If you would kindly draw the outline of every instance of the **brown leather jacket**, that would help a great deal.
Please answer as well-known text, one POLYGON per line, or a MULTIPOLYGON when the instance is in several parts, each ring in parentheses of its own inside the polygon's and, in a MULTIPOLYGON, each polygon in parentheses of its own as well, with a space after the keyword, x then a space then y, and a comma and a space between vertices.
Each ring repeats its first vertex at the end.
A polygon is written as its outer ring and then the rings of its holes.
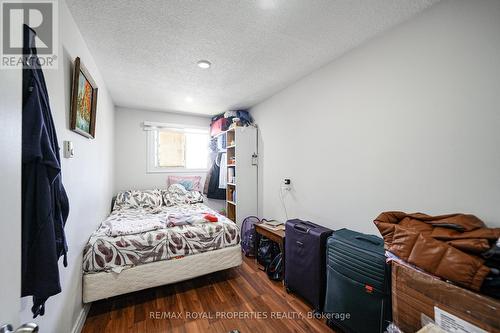
POLYGON ((482 221, 473 215, 459 214, 432 216, 420 213, 410 214, 395 211, 382 213, 374 221, 384 239, 386 249, 393 253, 402 259, 433 274, 456 283, 461 286, 475 290, 479 290, 484 279, 489 274, 490 269, 484 265, 484 261, 477 255, 488 250, 493 242, 500 237, 500 228, 487 228, 482 221))

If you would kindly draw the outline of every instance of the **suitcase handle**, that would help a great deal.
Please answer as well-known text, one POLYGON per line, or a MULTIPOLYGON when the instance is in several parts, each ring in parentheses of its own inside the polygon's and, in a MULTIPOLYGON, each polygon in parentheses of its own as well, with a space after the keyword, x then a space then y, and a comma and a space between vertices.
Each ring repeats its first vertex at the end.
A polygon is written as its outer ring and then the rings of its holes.
POLYGON ((300 224, 295 224, 294 227, 294 229, 302 233, 308 233, 310 229, 305 226, 304 226, 300 224))
POLYGON ((310 229, 316 228, 317 226, 317 225, 311 222, 307 221, 301 221, 299 224, 310 227, 310 229))
POLYGON ((374 239, 364 236, 356 236, 355 238, 358 240, 365 241, 378 246, 382 245, 382 244, 379 239, 375 240, 374 239))

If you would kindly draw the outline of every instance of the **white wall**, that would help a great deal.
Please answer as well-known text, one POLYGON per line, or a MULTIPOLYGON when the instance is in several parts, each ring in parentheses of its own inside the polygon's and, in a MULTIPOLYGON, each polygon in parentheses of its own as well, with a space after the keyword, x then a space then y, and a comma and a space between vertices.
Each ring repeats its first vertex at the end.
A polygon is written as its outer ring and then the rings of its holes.
POLYGON ((439 4, 410 21, 376 38, 308 76, 252 109, 261 134, 260 153, 262 158, 260 183, 262 215, 269 218, 285 218, 279 200, 280 180, 286 176, 292 179, 293 191, 285 198, 290 217, 308 219, 333 228, 347 227, 355 230, 379 234, 371 222, 380 212, 388 210, 419 211, 434 214, 465 212, 475 214, 492 226, 500 225, 500 0, 448 0, 439 4))
MULTIPOLYGON (((161 188, 166 187, 166 183, 168 175, 187 175, 186 173, 177 174, 175 173, 147 173, 147 132, 143 130, 143 122, 147 121, 178 124, 197 126, 209 126, 210 120, 209 116, 186 115, 166 112, 141 110, 118 107, 115 123, 115 193, 123 190, 134 189, 140 189, 161 188)), ((204 178, 207 173, 194 173, 189 175, 200 175, 204 178)))
MULTIPOLYGON (((69 333, 82 310, 81 295, 82 258, 83 249, 90 235, 109 212, 110 203, 113 187, 113 138, 114 106, 103 80, 85 43, 65 3, 60 2, 59 8, 60 22, 59 29, 62 46, 59 52, 60 61, 58 70, 44 70, 54 120, 60 146, 62 147, 64 139, 74 142, 75 155, 73 159, 62 159, 62 179, 69 198, 70 214, 65 228, 68 246, 68 267, 63 267, 61 258, 60 265, 62 293, 49 299, 46 304, 46 315, 33 320, 39 324, 41 332, 69 333), (73 59, 79 56, 99 87, 96 128, 96 139, 90 140, 69 130, 69 125, 72 67, 73 59)), ((31 313, 31 298, 23 298, 22 304, 21 322, 33 321, 31 313)))

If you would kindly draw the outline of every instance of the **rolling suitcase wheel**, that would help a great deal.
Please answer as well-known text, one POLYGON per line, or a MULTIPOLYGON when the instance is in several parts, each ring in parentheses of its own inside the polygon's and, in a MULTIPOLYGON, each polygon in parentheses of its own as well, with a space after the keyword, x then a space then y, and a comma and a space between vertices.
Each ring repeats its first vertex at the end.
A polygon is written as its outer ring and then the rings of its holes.
POLYGON ((331 319, 327 319, 326 323, 328 327, 332 329, 334 332, 339 333, 350 333, 352 332, 345 331, 344 328, 340 327, 339 325, 335 323, 335 321, 331 319))

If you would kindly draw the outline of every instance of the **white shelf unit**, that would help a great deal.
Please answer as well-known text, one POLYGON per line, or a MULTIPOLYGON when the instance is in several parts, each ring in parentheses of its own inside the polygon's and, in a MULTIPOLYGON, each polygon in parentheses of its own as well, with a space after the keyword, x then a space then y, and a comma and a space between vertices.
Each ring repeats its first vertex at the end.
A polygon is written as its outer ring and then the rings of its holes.
POLYGON ((257 215, 258 194, 257 189, 258 162, 257 139, 257 128, 253 126, 235 127, 225 132, 227 145, 227 162, 228 182, 226 192, 226 205, 227 217, 241 226, 243 219, 248 216, 257 215), (232 179, 231 174, 236 176, 232 179))

